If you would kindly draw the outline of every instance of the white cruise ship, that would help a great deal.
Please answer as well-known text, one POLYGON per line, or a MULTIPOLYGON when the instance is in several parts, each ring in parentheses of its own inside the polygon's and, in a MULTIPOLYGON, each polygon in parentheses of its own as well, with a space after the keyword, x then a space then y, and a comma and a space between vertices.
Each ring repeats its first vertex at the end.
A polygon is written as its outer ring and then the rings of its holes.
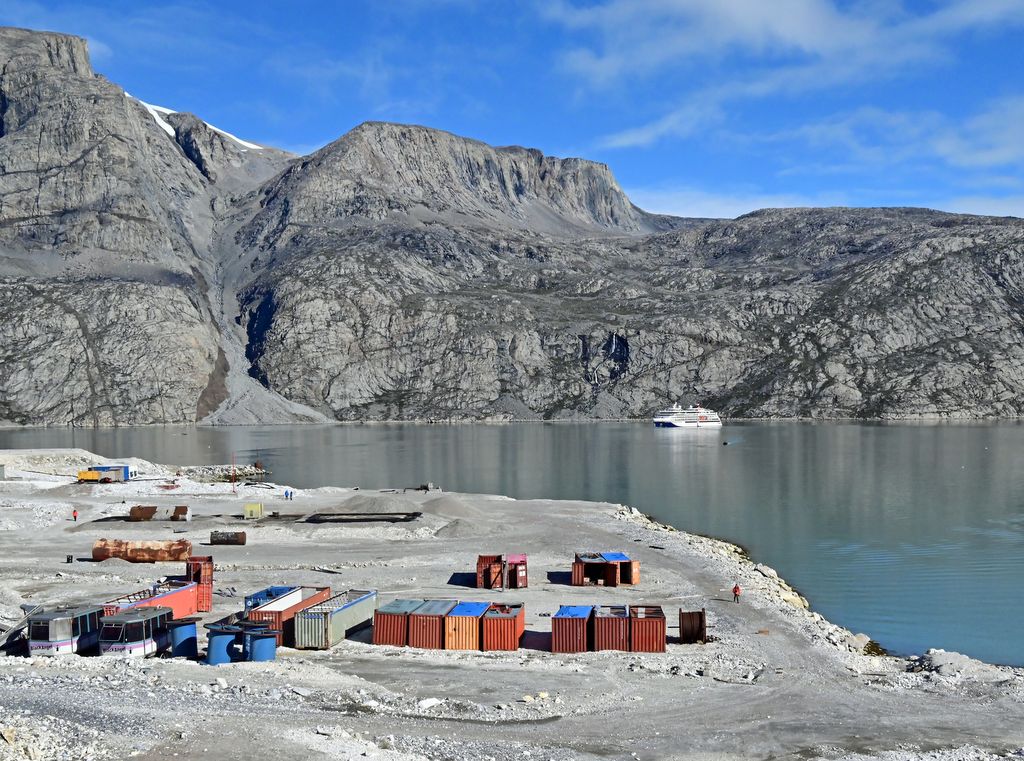
POLYGON ((677 405, 659 411, 654 415, 653 422, 656 427, 689 428, 719 428, 723 426, 718 413, 699 405, 683 408, 677 405))

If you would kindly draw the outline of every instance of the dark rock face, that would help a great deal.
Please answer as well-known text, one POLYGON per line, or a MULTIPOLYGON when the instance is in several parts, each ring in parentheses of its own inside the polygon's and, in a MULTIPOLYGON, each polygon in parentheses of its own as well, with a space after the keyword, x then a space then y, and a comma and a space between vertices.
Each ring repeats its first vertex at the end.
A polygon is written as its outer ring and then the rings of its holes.
POLYGON ((965 216, 914 209, 766 209, 734 220, 689 220, 652 215, 633 207, 604 165, 577 159, 555 159, 524 148, 498 148, 422 127, 367 122, 305 159, 244 143, 187 114, 155 113, 91 71, 84 41, 61 35, 0 28, 0 422, 103 425, 167 422, 278 422, 290 420, 643 417, 670 400, 701 401, 730 415, 848 417, 964 417, 1021 415, 1024 404, 1024 221, 965 216))

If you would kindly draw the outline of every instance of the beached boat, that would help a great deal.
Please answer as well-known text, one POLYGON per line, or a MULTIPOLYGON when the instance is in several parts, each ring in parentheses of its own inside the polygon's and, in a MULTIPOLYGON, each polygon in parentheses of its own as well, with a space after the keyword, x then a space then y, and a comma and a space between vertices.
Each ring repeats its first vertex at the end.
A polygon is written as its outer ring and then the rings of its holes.
POLYGON ((683 408, 677 405, 658 411, 653 418, 655 427, 680 428, 722 428, 722 422, 718 414, 714 411, 703 407, 698 404, 683 408))

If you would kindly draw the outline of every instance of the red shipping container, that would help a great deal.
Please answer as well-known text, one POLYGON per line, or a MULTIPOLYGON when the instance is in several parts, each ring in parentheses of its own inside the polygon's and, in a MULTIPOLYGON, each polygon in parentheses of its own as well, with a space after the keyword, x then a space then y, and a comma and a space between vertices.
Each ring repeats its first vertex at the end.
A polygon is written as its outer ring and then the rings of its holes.
POLYGON ((583 586, 586 582, 584 568, 584 563, 577 561, 572 564, 571 586, 583 586))
POLYGON ((576 653, 589 651, 592 643, 593 611, 592 606, 562 606, 551 618, 552 632, 552 644, 551 649, 553 653, 576 653))
POLYGON ((524 554, 509 554, 507 557, 507 587, 511 589, 524 588, 528 588, 527 556, 524 554))
POLYGON ((179 581, 171 581, 155 585, 151 588, 127 594, 104 603, 104 615, 113 615, 123 610, 138 607, 167 607, 173 611, 173 618, 181 618, 193 616, 198 610, 198 585, 193 582, 179 581))
POLYGON ((186 576, 199 585, 198 596, 198 612, 208 612, 212 610, 212 599, 214 566, 212 556, 191 556, 186 562, 186 576))
POLYGON ((285 644, 294 647, 294 617, 296 613, 331 597, 331 588, 298 587, 294 590, 271 600, 248 612, 248 620, 268 623, 271 629, 278 631, 276 638, 278 646, 285 644))
POLYGON ((620 583, 635 585, 640 583, 640 561, 636 560, 629 560, 631 561, 619 563, 620 573, 620 583))
POLYGON ((501 555, 479 555, 476 564, 477 579, 476 584, 477 588, 490 589, 499 588, 501 585, 501 580, 503 564, 501 555))
POLYGON ((427 600, 408 616, 408 646, 421 648, 438 649, 444 649, 445 617, 458 603, 453 600, 427 600))
POLYGON ((666 652, 667 624, 663 609, 659 606, 630 606, 630 650, 634 652, 666 652))
POLYGON ((619 585, 620 575, 620 563, 615 561, 606 563, 604 571, 604 585, 607 587, 616 587, 619 585))
POLYGON ((407 646, 409 627, 409 614, 418 608, 425 602, 421 599, 414 600, 398 599, 375 610, 372 641, 376 645, 390 645, 402 647, 407 646))
POLYGON ((615 650, 628 651, 630 647, 629 629, 630 622, 629 609, 625 606, 599 606, 594 613, 594 651, 615 650))
POLYGON ((518 649, 520 640, 525 630, 525 603, 499 604, 495 602, 483 616, 482 649, 486 651, 513 651, 518 649))

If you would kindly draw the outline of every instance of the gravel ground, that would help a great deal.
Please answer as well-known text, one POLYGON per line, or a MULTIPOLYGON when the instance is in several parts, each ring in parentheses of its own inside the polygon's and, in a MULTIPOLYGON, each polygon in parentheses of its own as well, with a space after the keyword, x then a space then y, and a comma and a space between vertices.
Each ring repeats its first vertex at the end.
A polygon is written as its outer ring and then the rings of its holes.
MULTIPOLYGON (((472 653, 373 647, 366 629, 328 652, 280 650, 277 662, 213 667, 177 659, 123 660, 112 658, 0 658, 0 759, 194 758, 549 759, 709 759, 731 758, 928 759, 952 761, 1024 756, 1024 670, 987 665, 958 654, 933 651, 908 659, 864 654, 869 638, 830 624, 771 569, 750 561, 736 546, 661 526, 626 506, 580 502, 512 499, 489 495, 324 489, 296 490, 294 501, 283 500, 284 486, 198 482, 183 474, 171 494, 157 486, 179 470, 135 461, 145 480, 129 484, 77 485, 68 477, 81 463, 103 459, 77 450, 0 452, 12 480, 0 485, 0 624, 19 616, 19 605, 106 599, 183 570, 178 563, 64 562, 66 554, 85 559, 95 538, 188 538, 198 554, 214 554, 216 566, 213 620, 239 608, 242 595, 275 582, 379 589, 382 602, 401 597, 523 600, 527 610, 527 635, 516 653, 472 653), (549 653, 550 615, 561 604, 663 604, 670 620, 666 654, 603 652, 568 656, 549 653), (567 586, 569 564, 575 550, 620 550, 642 561, 640 586, 615 588, 567 586), (466 586, 478 553, 528 552, 530 588, 482 594, 466 586), (422 517, 409 523, 311 524, 295 521, 315 511, 383 512, 421 510, 422 517), (134 504, 189 505, 194 518, 188 524, 112 522, 134 504), (678 609, 707 609, 712 643, 679 645, 675 616, 678 609), (247 524, 232 517, 246 501, 260 501, 286 518, 247 524), (245 547, 207 547, 209 531, 226 527, 245 529, 250 541, 245 547), (745 590, 739 606, 725 592, 736 580, 745 590)), ((218 471, 206 468, 202 477, 216 480, 218 471)))

